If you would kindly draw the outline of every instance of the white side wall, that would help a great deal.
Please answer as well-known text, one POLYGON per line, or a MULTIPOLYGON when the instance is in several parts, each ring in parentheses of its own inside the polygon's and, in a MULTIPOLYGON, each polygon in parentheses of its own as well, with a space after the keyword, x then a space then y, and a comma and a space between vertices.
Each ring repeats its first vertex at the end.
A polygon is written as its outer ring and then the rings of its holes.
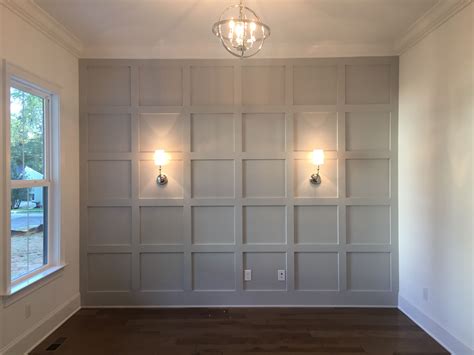
POLYGON ((474 5, 470 4, 400 57, 399 168, 400 306, 456 353, 470 353, 474 347, 473 310, 473 211, 473 125, 473 39, 474 5), (427 298, 422 296, 425 287, 428 293, 427 298))
POLYGON ((0 352, 19 354, 49 332, 64 316, 79 304, 79 153, 78 100, 78 59, 4 6, 0 0, 0 57, 42 78, 62 87, 61 100, 61 130, 62 218, 61 222, 62 232, 62 240, 65 246, 65 260, 68 265, 61 275, 41 288, 19 299, 12 304, 1 302, 0 307, 0 352), (31 307, 31 316, 25 320, 25 307, 28 303, 31 307), (32 331, 25 342, 22 337, 32 331), (41 323, 45 325, 38 328, 41 323))

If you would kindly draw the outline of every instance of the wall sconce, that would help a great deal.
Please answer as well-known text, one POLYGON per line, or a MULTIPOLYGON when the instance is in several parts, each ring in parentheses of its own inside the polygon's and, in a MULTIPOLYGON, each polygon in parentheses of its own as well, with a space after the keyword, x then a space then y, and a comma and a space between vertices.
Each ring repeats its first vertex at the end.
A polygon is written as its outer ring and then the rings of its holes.
POLYGON ((167 164, 169 160, 168 154, 163 150, 156 150, 154 154, 154 161, 155 165, 159 167, 159 175, 157 176, 156 183, 159 185, 165 185, 168 183, 168 179, 166 175, 162 174, 162 166, 167 164))
POLYGON ((318 185, 321 184, 320 167, 320 166, 324 164, 324 151, 320 149, 313 150, 311 157, 312 163, 312 164, 317 166, 317 170, 316 174, 312 174, 310 179, 310 183, 318 185))

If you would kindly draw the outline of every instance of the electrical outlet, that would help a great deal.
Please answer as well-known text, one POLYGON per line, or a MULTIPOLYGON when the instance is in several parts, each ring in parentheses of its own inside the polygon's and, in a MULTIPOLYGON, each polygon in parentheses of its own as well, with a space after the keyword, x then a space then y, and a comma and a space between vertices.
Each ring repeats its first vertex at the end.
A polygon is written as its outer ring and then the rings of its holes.
POLYGON ((25 319, 28 319, 31 315, 31 305, 29 304, 25 304, 25 319))
POLYGON ((285 270, 278 270, 278 280, 281 281, 285 281, 286 279, 286 274, 285 270))
POLYGON ((423 300, 427 302, 429 299, 429 289, 427 288, 423 288, 422 292, 423 300))
POLYGON ((244 270, 244 281, 251 281, 252 277, 252 273, 251 269, 246 269, 248 270, 244 270))

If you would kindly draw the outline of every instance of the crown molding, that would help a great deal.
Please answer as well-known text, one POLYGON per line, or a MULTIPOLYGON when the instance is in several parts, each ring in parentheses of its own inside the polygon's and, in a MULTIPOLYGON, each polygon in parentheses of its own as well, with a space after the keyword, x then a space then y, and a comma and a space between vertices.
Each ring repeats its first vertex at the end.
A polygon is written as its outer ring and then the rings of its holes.
POLYGON ((394 50, 399 54, 403 53, 420 41, 443 24, 444 23, 467 6, 472 3, 473 0, 440 0, 413 24, 402 37, 395 41, 394 46, 394 50))
MULTIPOLYGON (((98 46, 94 47, 86 46, 81 54, 83 58, 133 59, 229 59, 228 53, 222 49, 220 43, 196 42, 188 45, 157 46, 98 46)), ((382 44, 335 44, 317 45, 311 44, 287 45, 275 45, 271 42, 265 45, 265 49, 257 55, 258 58, 314 58, 337 57, 385 56, 391 56, 398 55, 393 51, 393 47, 390 43, 386 45, 382 44)))
POLYGON ((35 3, 34 0, 0 0, 0 7, 2 5, 17 15, 59 45, 75 56, 80 58, 83 48, 83 43, 75 35, 35 3))

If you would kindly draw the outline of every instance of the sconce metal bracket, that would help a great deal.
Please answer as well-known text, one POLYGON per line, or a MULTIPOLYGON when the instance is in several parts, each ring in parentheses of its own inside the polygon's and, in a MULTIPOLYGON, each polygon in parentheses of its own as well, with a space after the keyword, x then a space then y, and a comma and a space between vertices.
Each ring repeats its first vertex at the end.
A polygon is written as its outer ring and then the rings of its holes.
POLYGON ((162 174, 161 174, 157 176, 156 183, 159 185, 166 185, 168 183, 168 179, 166 175, 162 174))
POLYGON ((156 183, 159 185, 166 185, 168 183, 168 179, 166 175, 162 174, 162 166, 159 166, 159 175, 157 176, 156 183))
POLYGON ((312 174, 310 180, 311 183, 314 184, 318 185, 321 184, 321 177, 319 173, 315 174, 312 174))

